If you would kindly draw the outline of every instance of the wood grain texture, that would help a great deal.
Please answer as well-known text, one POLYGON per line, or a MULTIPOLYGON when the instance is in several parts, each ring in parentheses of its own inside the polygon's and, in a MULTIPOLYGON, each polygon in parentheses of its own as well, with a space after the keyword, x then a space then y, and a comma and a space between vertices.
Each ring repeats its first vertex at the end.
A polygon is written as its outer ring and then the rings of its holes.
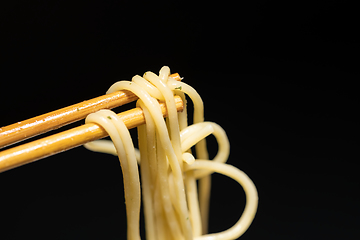
MULTIPOLYGON (((129 103, 138 99, 136 95, 131 92, 126 90, 118 91, 113 93, 104 95, 54 111, 32 118, 0 128, 0 149, 7 146, 58 128, 85 118, 89 114, 97 111, 101 109, 111 109, 129 103)), ((169 76, 172 77, 176 80, 180 81, 180 76, 176 73, 169 76)))
MULTIPOLYGON (((100 126, 94 123, 89 123, 57 134, 56 134, 25 144, 0 152, 0 172, 1 172, 26 164, 70 149, 101 138, 108 136, 107 132, 100 126)), ((145 119, 141 108, 136 108, 117 114, 124 122, 128 129, 130 129, 145 123, 145 119)), ((175 96, 176 107, 178 111, 183 111, 183 102, 180 96, 175 96)), ((167 115, 167 111, 165 103, 160 103, 161 109, 165 118, 167 115)))

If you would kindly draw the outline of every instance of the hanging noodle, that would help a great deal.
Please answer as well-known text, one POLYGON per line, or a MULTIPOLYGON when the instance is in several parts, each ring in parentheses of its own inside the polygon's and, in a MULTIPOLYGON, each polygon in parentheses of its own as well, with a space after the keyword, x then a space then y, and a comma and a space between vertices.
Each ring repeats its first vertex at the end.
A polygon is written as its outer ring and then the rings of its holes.
POLYGON ((102 126, 108 133, 112 141, 100 140, 88 143, 84 146, 93 151, 109 153, 118 156, 123 173, 127 220, 127 232, 128 240, 140 240, 139 225, 141 197, 141 190, 144 208, 146 239, 151 240, 168 240, 172 239, 187 240, 221 240, 236 239, 248 229, 256 213, 258 200, 257 191, 253 183, 246 174, 234 167, 225 163, 229 155, 230 146, 225 131, 217 124, 210 122, 204 122, 204 114, 203 103, 198 93, 191 87, 185 83, 176 81, 170 77, 170 69, 165 66, 160 71, 159 75, 147 71, 142 77, 137 75, 133 77, 132 81, 120 81, 112 85, 106 93, 110 93, 120 90, 129 90, 139 97, 137 106, 143 108, 146 124, 138 127, 138 138, 139 150, 134 148, 130 135, 124 123, 115 113, 109 110, 101 110, 88 116, 85 122, 94 122, 102 126), (210 192, 210 175, 215 172, 219 173, 234 179, 243 187, 246 195, 246 203, 244 211, 239 220, 229 229, 218 233, 207 234, 208 217, 210 192), (218 152, 213 160, 208 160, 205 138, 210 134, 214 135, 218 143, 218 152), (188 127, 185 94, 193 101, 194 109, 194 115, 193 124, 188 127), (184 102, 184 112, 177 113, 174 99, 174 94, 181 96, 184 102), (164 121, 158 100, 166 102, 168 117, 164 121), (192 154, 190 149, 195 146, 197 160, 192 154), (141 182, 141 188, 138 169, 140 164, 141 182), (196 181, 199 180, 199 191, 196 181))

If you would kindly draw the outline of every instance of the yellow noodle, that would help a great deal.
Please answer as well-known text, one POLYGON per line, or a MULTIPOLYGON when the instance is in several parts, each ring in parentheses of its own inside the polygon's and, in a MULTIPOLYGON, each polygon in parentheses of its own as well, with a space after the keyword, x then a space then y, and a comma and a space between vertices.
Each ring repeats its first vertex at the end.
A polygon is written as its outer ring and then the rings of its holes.
POLYGON ((151 240, 226 240, 235 239, 242 235, 250 225, 255 215, 257 207, 257 193, 253 182, 241 171, 236 168, 225 163, 229 155, 230 146, 225 131, 217 124, 210 122, 204 122, 204 109, 202 100, 196 90, 183 82, 176 81, 170 77, 170 69, 165 66, 160 70, 159 75, 147 71, 141 78, 138 74, 132 78, 132 82, 126 81, 117 82, 110 87, 107 93, 125 89, 131 91, 140 98, 136 105, 143 108, 146 124, 138 127, 138 133, 139 151, 134 149, 130 135, 121 120, 112 112, 108 110, 102 110, 87 117, 86 122, 92 121, 100 124, 110 135, 112 142, 101 140, 86 144, 85 147, 91 150, 118 155, 123 172, 128 228, 128 240, 139 240, 140 185, 136 161, 140 166, 142 195, 144 207, 146 239, 151 240), (209 204, 211 180, 210 175, 215 172, 228 176, 241 183, 246 195, 246 203, 244 211, 237 223, 228 229, 220 233, 206 234, 209 211, 209 204), (213 134, 218 143, 218 151, 213 160, 208 160, 205 137, 213 134), (188 126, 185 93, 193 101, 194 109, 193 125, 188 126), (184 112, 177 113, 174 98, 174 94, 180 95, 184 102, 184 112), (160 109, 158 100, 165 101, 168 114, 165 122, 160 109), (195 146, 197 160, 192 154, 190 149, 195 146), (199 181, 199 190, 196 182, 199 181))

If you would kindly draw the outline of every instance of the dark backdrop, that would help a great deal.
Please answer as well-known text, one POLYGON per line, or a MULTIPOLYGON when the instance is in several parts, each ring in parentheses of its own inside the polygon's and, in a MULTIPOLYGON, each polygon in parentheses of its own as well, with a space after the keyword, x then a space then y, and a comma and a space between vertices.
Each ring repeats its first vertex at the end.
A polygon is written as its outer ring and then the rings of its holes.
MULTIPOLYGON (((185 82, 195 87, 202 96, 205 103, 205 120, 218 122, 227 131, 232 147, 229 162, 246 172, 255 183, 259 193, 259 208, 254 222, 241 239, 359 239, 359 178, 356 163, 359 159, 359 130, 358 63, 357 10, 349 1, 242 1, 238 2, 214 1, 189 2, 89 1, 84 2, 72 1, 8 1, 0 6, 1 43, 0 47, 1 71, 1 110, 0 127, 104 94, 112 83, 149 71, 157 72, 164 64, 182 75, 185 82)), ((44 238, 49 239, 124 239, 126 235, 125 215, 121 171, 116 157, 90 152, 81 147, 70 151, 0 174, 0 239, 44 238)), ((229 228, 239 217, 245 203, 243 190, 232 181, 220 175, 214 175, 211 207, 210 230, 214 232, 229 228)), ((214 154, 216 146, 210 137, 209 144, 214 154)))

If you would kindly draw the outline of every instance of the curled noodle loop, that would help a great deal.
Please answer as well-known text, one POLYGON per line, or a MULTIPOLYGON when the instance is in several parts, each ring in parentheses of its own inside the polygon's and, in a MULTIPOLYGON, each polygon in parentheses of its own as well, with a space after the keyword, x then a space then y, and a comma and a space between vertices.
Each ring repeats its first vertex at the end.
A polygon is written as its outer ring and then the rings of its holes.
POLYGON ((224 130, 216 123, 204 121, 204 109, 202 100, 196 90, 182 82, 178 82, 169 77, 170 69, 166 66, 160 69, 159 75, 147 71, 142 77, 138 75, 134 76, 131 81, 120 81, 113 84, 106 93, 110 93, 119 90, 129 90, 139 97, 136 105, 143 109, 146 124, 138 127, 138 136, 139 150, 134 148, 130 135, 124 124, 116 114, 109 110, 102 110, 87 117, 86 122, 94 122, 102 126, 109 134, 112 141, 100 140, 86 144, 85 147, 93 151, 109 153, 118 156, 121 164, 123 174, 128 226, 128 240, 140 240, 139 223, 141 188, 144 207, 146 239, 153 240, 163 239, 196 240, 219 240, 236 239, 248 229, 256 213, 258 201, 256 187, 249 177, 240 170, 226 163, 230 149, 229 141, 224 130), (235 224, 227 230, 217 233, 207 234, 207 223, 210 192, 210 175, 215 172, 222 174, 234 179, 243 187, 246 195, 246 204, 243 214, 235 224), (218 143, 218 152, 212 161, 208 159, 205 138, 211 134, 214 135, 218 143), (188 126, 186 110, 186 94, 193 101, 194 109, 193 125, 188 126), (178 114, 174 100, 174 94, 180 95, 184 102, 184 112, 178 114), (165 102, 169 116, 164 119, 160 110, 159 101, 165 102), (140 179, 137 164, 140 165, 141 180, 142 185, 140 189, 140 179), (196 159, 192 153, 192 146, 195 146, 196 159))

